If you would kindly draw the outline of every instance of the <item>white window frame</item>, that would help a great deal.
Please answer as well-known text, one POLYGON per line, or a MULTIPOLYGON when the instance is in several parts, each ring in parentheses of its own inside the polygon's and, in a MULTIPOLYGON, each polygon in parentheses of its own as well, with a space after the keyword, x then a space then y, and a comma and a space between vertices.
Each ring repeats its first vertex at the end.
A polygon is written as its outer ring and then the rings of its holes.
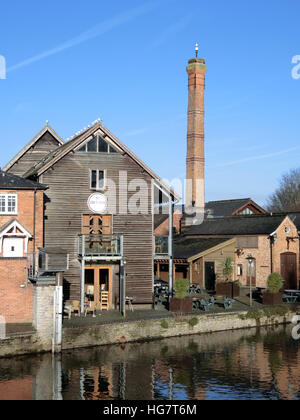
POLYGON ((105 169, 90 169, 90 189, 94 191, 103 191, 106 189, 107 183, 107 170, 105 169), (102 189, 99 185, 99 172, 103 172, 104 176, 103 182, 103 186, 102 189), (97 175, 96 176, 96 187, 92 187, 92 172, 95 171, 96 171, 97 175))
POLYGON ((4 212, 0 210, 0 215, 17 215, 18 213, 18 195, 16 194, 6 194, 0 193, 0 200, 3 196, 5 200, 5 208, 4 212), (14 197, 15 201, 15 211, 8 211, 8 201, 9 197, 14 197))

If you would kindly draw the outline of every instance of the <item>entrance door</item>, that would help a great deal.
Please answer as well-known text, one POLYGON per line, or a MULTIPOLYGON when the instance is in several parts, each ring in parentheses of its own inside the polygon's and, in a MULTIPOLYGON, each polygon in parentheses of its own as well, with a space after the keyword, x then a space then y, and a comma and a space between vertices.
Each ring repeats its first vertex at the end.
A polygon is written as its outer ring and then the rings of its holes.
POLYGON ((215 263, 213 262, 205 262, 205 286, 206 290, 210 291, 214 291, 215 289, 215 282, 216 278, 215 271, 215 263))
POLYGON ((281 254, 281 275, 283 278, 285 282, 284 287, 286 289, 298 289, 297 280, 297 258, 295 253, 283 253, 285 254, 281 254))
POLYGON ((100 308, 101 298, 101 292, 109 292, 109 310, 112 305, 112 267, 108 266, 94 266, 92 267, 85 267, 85 297, 90 301, 95 302, 95 305, 100 308))

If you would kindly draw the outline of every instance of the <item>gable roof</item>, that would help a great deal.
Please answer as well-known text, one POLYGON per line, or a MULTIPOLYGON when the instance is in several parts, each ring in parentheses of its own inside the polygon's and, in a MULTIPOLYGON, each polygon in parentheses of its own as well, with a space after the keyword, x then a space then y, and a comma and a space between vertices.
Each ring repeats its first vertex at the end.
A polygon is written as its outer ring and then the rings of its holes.
POLYGON ((3 168, 4 171, 8 171, 28 150, 35 145, 46 132, 49 132, 57 141, 60 145, 64 144, 64 142, 62 138, 57 134, 51 126, 47 123, 42 129, 34 138, 30 140, 24 148, 9 161, 3 168))
POLYGON ((20 177, 16 175, 7 173, 0 170, 0 189, 17 190, 46 190, 47 188, 46 186, 36 182, 20 177))
POLYGON ((207 213, 207 217, 225 217, 233 215, 237 215, 249 206, 253 207, 260 213, 264 214, 267 212, 262 208, 250 198, 246 198, 242 199, 223 200, 217 201, 211 201, 205 204, 205 209, 207 213))
POLYGON ((64 144, 48 154, 44 158, 23 175, 26 177, 30 177, 34 175, 39 176, 41 175, 70 152, 77 148, 94 136, 92 135, 99 134, 112 145, 126 154, 132 159, 161 186, 177 200, 181 197, 166 184, 162 180, 159 176, 155 173, 115 136, 105 127, 98 121, 94 126, 86 130, 70 141, 64 144))
POLYGON ((227 243, 233 242, 234 238, 189 238, 181 237, 174 240, 174 259, 189 259, 197 255, 201 256, 200 255, 205 252, 222 244, 223 246, 227 243))
POLYGON ((32 236, 17 220, 16 218, 12 218, 2 226, 0 228, 0 237, 1 237, 7 233, 11 228, 17 228, 21 231, 21 235, 28 236, 26 237, 31 238, 32 236))
POLYGON ((273 234, 288 215, 252 215, 250 216, 235 216, 216 219, 206 219, 202 224, 191 226, 185 233, 186 236, 193 235, 257 235, 273 234))

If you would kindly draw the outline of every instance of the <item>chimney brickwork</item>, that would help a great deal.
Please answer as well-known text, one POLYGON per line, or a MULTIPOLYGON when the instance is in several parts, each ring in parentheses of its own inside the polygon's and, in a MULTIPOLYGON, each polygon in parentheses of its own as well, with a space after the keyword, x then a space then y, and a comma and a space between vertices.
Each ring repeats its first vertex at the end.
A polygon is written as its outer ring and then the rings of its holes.
POLYGON ((187 67, 187 71, 189 78, 188 122, 187 144, 186 189, 186 204, 185 202, 186 213, 195 213, 204 212, 205 194, 205 186, 204 182, 205 176, 205 163, 204 140, 204 102, 205 80, 205 76, 207 68, 205 64, 205 60, 200 58, 190 59, 187 67))

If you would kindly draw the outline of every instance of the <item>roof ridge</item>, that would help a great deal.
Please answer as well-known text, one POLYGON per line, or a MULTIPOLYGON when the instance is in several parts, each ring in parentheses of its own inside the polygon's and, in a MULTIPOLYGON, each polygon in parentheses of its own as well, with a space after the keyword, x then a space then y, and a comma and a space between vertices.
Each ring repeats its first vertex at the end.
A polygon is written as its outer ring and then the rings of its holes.
POLYGON ((221 200, 217 200, 209 201, 206 203, 204 204, 215 203, 222 203, 227 202, 244 201, 250 201, 248 200, 254 201, 250 198, 241 198, 239 199, 235 199, 221 200))

